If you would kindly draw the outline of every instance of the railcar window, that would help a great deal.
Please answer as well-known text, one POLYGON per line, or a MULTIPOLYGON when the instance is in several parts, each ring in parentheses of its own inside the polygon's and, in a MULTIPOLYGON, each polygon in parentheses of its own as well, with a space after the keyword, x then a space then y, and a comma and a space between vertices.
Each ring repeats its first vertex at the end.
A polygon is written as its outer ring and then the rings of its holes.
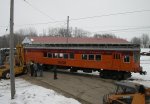
POLYGON ((63 56, 63 53, 59 53, 58 56, 58 58, 63 58, 64 54, 63 56))
POLYGON ((114 59, 120 59, 120 54, 114 54, 114 59))
POLYGON ((47 52, 43 53, 43 57, 47 57, 47 53, 45 53, 47 52))
POLYGON ((74 53, 70 53, 70 59, 74 59, 74 53))
POLYGON ((114 60, 116 58, 116 54, 114 54, 113 57, 114 60))
POLYGON ((58 53, 53 53, 53 58, 58 58, 58 53))
POLYGON ((129 55, 125 55, 124 58, 124 62, 130 62, 130 58, 129 55))
POLYGON ((64 53, 64 59, 68 59, 68 54, 64 53))
POLYGON ((89 56, 89 60, 94 60, 94 55, 90 54, 89 56))
POLYGON ((101 60, 101 55, 96 55, 95 58, 97 61, 101 60))
POLYGON ((82 58, 83 60, 87 60, 87 54, 82 54, 82 58))
POLYGON ((52 54, 51 53, 47 53, 47 57, 50 58, 52 58, 52 54))

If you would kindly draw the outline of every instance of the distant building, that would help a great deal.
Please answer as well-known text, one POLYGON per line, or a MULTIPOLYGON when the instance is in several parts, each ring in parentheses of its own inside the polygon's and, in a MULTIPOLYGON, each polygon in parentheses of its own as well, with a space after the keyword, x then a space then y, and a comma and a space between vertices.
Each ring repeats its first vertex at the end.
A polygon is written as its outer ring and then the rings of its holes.
POLYGON ((22 44, 32 44, 31 38, 27 37, 25 37, 25 38, 22 42, 22 44))

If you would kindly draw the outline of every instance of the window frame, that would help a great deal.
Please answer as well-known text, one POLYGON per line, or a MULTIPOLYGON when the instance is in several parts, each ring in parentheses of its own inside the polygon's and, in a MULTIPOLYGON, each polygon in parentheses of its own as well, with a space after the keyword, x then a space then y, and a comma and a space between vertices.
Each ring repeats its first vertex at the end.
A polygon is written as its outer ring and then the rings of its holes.
POLYGON ((53 58, 58 58, 58 53, 53 53, 53 58))
POLYGON ((126 63, 130 63, 130 55, 124 55, 123 62, 126 63), (128 58, 129 59, 126 58, 127 56, 128 58))
POLYGON ((68 53, 64 53, 63 57, 64 59, 68 59, 69 57, 68 53), (66 56, 68 57, 65 57, 66 56))
POLYGON ((69 59, 74 59, 75 57, 74 53, 69 53, 69 59), (72 56, 73 56, 73 57, 72 58, 72 56))
POLYGON ((53 58, 53 54, 49 52, 47 54, 47 58, 53 58), (51 55, 51 57, 48 56, 51 55))
POLYGON ((86 54, 82 54, 82 60, 88 60, 88 55, 86 54))
POLYGON ((88 56, 88 60, 92 61, 93 60, 95 60, 94 54, 89 54, 88 56), (93 56, 93 58, 91 59, 90 55, 91 56, 93 56))
POLYGON ((101 61, 102 59, 102 55, 100 54, 96 54, 95 56, 95 60, 98 61, 101 61), (98 60, 96 56, 100 56, 100 59, 98 60))

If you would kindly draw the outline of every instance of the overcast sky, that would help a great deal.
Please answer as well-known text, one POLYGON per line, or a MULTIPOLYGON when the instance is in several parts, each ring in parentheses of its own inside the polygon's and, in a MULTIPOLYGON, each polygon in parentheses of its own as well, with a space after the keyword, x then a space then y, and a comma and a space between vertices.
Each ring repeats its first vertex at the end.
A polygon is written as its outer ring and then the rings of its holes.
MULTIPOLYGON (((15 27, 14 28, 16 32, 20 29, 24 29, 32 27, 33 28, 37 29, 38 34, 43 32, 43 30, 47 32, 48 27, 49 28, 58 27, 66 27, 67 16, 70 16, 70 23, 69 25, 74 28, 77 27, 89 31, 94 34, 95 33, 112 33, 119 37, 124 38, 128 40, 135 36, 141 36, 143 33, 150 34, 150 0, 24 0, 14 0, 15 2, 15 19, 14 23, 15 27), (111 15, 109 14, 114 14, 128 12, 132 12, 134 11, 144 11, 142 12, 127 13, 125 14, 111 15), (72 19, 76 19, 83 18, 86 17, 93 17, 93 18, 84 19, 76 20, 71 20, 72 19), (92 16, 100 16, 95 18, 92 16), (55 22, 57 21, 65 21, 63 22, 55 22), (34 24, 32 25, 27 25, 29 24, 34 24), (117 31, 112 31, 112 30, 116 30, 117 31)), ((9 33, 9 16, 10 0, 0 0, 0 36, 9 33), (6 28, 8 28, 8 31, 6 31, 6 28)))

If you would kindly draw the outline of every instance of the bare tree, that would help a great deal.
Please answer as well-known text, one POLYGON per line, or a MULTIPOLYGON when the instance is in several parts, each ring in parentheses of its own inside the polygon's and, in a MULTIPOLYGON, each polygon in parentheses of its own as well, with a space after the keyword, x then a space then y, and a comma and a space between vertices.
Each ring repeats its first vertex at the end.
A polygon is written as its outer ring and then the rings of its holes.
POLYGON ((67 29, 63 28, 60 28, 58 32, 58 35, 62 37, 70 37, 68 36, 67 35, 67 29))
POLYGON ((66 37, 88 37, 91 33, 82 29, 77 28, 73 29, 71 26, 69 29, 69 34, 67 33, 67 29, 65 28, 51 28, 48 30, 48 34, 49 36, 53 36, 66 37))
POLYGON ((26 28, 27 35, 32 36, 37 36, 37 32, 36 29, 32 28, 28 28, 27 30, 26 28))
POLYGON ((48 31, 48 36, 57 36, 59 31, 59 28, 49 28, 48 31))
POLYGON ((92 34, 91 33, 87 31, 76 27, 72 32, 72 36, 75 37, 88 37, 92 34))
POLYGON ((141 39, 137 37, 133 37, 131 40, 131 43, 136 44, 140 44, 141 46, 141 39))
POLYGON ((144 34, 141 36, 141 40, 144 48, 147 48, 148 46, 149 41, 149 37, 148 34, 144 34))
POLYGON ((48 32, 48 36, 52 36, 65 37, 71 37, 71 27, 69 30, 69 34, 67 33, 67 29, 63 28, 49 28, 48 32))
POLYGON ((23 35, 26 36, 37 36, 37 32, 36 29, 32 28, 28 28, 26 29, 21 29, 15 32, 15 33, 23 36, 23 35))
POLYGON ((47 34, 46 29, 43 29, 43 32, 38 35, 39 36, 47 36, 47 34))
POLYGON ((2 41, 4 48, 8 48, 9 46, 9 35, 4 35, 3 38, 3 41, 2 39, 3 43, 2 41))

